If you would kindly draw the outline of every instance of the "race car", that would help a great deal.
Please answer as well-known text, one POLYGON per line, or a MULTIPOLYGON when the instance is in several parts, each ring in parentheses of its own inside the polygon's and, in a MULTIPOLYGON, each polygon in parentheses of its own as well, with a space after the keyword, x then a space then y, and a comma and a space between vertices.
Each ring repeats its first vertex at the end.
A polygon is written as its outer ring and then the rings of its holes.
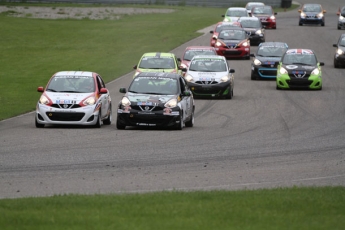
POLYGON ((227 58, 241 58, 250 59, 250 41, 248 38, 249 36, 243 28, 237 28, 233 27, 235 28, 223 30, 219 33, 218 38, 214 38, 215 40, 215 48, 218 55, 221 55, 227 58))
POLYGON ((234 69, 230 69, 225 57, 217 55, 198 55, 193 58, 190 64, 190 66, 185 76, 188 85, 193 93, 195 98, 223 98, 232 99, 233 95, 234 82, 234 78, 233 74, 235 71, 234 69))
POLYGON ((180 68, 181 60, 181 59, 176 57, 175 54, 171 53, 157 52, 149 52, 151 53, 147 53, 143 54, 139 61, 139 63, 132 68, 136 70, 135 71, 133 78, 137 75, 142 72, 161 72, 176 73, 181 74, 182 72, 180 68))
POLYGON ((239 17, 248 17, 249 15, 246 9, 247 8, 241 7, 232 7, 228 8, 224 16, 223 14, 222 17, 224 17, 223 21, 226 22, 234 22, 238 21, 239 17))
POLYGON ((338 43, 336 44, 332 44, 334 45, 332 46, 337 48, 334 56, 334 68, 338 68, 343 66, 344 68, 345 64, 345 34, 341 34, 338 40, 338 43))
POLYGON ((251 65, 251 80, 264 79, 275 79, 277 75, 277 67, 280 61, 282 56, 288 48, 287 44, 283 42, 264 42, 259 45, 256 53, 250 55, 254 57, 251 65))
POLYGON ((41 86, 36 90, 42 93, 36 105, 35 120, 35 126, 38 128, 42 128, 46 125, 88 125, 100 128, 102 124, 110 125, 112 120, 112 107, 110 95, 100 75, 94 72, 80 71, 63 71, 53 74, 45 88, 41 86))
POLYGON ((246 6, 244 7, 246 8, 249 15, 250 17, 251 15, 251 11, 254 6, 263 6, 266 4, 262 2, 247 2, 246 6))
POLYGON ((343 7, 340 9, 340 7, 337 13, 338 17, 339 15, 337 27, 338 30, 343 29, 345 29, 345 6, 343 7))
POLYGON ((263 25, 262 24, 260 19, 255 17, 242 17, 239 19, 239 23, 241 23, 242 27, 249 35, 249 39, 251 43, 251 45, 255 44, 257 45, 261 43, 261 42, 265 42, 265 30, 263 25))
POLYGON ((325 64, 322 62, 318 62, 315 54, 312 50, 308 49, 288 49, 282 57, 281 61, 278 66, 277 69, 276 86, 277 90, 282 89, 307 89, 322 90, 322 74, 321 67, 325 64))
POLYGON ((277 15, 277 13, 273 10, 272 6, 264 5, 266 6, 254 6, 252 9, 251 17, 258 17, 261 21, 263 25, 267 29, 276 29, 277 25, 276 24, 276 19, 275 15, 277 15))
POLYGON ((117 129, 124 129, 128 126, 157 127, 174 128, 172 129, 181 130, 185 127, 193 127, 194 123, 194 112, 195 108, 193 95, 184 79, 181 75, 175 73, 153 72, 145 72, 143 73, 139 73, 132 81, 128 89, 124 88, 120 88, 120 92, 125 94, 119 102, 117 113, 117 120, 116 125, 117 129))
POLYGON ((210 46, 214 47, 215 41, 218 37, 219 32, 222 30, 227 29, 231 29, 233 27, 241 27, 241 23, 237 21, 235 22, 218 22, 215 27, 214 30, 211 30, 210 33, 213 34, 210 40, 210 46))
POLYGON ((185 74, 185 72, 188 68, 191 60, 194 56, 199 55, 217 55, 215 48, 210 46, 190 46, 186 48, 183 55, 183 56, 181 60, 181 67, 183 77, 185 74))
POLYGON ((302 7, 297 11, 300 13, 299 18, 299 26, 301 26, 305 24, 315 24, 323 26, 325 26, 325 18, 324 14, 326 13, 326 10, 323 10, 322 6, 319 4, 314 4, 308 3, 310 4, 303 4, 302 7))

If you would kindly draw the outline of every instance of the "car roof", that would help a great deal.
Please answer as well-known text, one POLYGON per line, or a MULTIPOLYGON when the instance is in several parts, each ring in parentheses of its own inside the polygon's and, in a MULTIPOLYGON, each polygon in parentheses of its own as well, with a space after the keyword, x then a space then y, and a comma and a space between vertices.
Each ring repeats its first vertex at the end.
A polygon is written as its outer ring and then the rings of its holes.
POLYGON ((160 52, 150 52, 148 53, 144 53, 142 57, 158 57, 156 58, 165 57, 173 57, 176 55, 172 53, 160 52))
POLYGON ((286 52, 286 54, 294 54, 298 55, 303 54, 314 54, 314 52, 310 49, 296 48, 292 48, 294 49, 288 49, 286 52))
POLYGON ((55 73, 54 76, 80 76, 91 77, 95 74, 94 72, 86 71, 62 71, 55 73))
POLYGON ((170 78, 177 79, 181 77, 179 74, 174 73, 158 72, 141 72, 133 79, 140 77, 149 77, 170 78))
POLYGON ((288 47, 287 43, 283 42, 262 42, 264 43, 260 43, 259 46, 260 47, 268 46, 273 47, 271 46, 278 47, 283 47, 288 48, 288 47))

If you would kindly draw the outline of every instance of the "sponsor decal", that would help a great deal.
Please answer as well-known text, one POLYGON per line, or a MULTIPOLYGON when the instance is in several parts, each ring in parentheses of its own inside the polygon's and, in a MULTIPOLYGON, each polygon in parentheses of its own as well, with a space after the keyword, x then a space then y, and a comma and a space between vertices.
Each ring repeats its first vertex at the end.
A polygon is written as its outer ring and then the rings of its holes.
POLYGON ((316 67, 312 66, 302 66, 302 68, 307 69, 311 70, 309 69, 314 69, 316 67))
POLYGON ((156 124, 140 123, 136 123, 137 126, 156 126, 156 124))
POLYGON ((295 65, 287 65, 286 68, 292 70, 290 69, 295 69, 299 67, 295 65))
POLYGON ((172 109, 168 108, 164 108, 163 111, 163 115, 171 115, 172 111, 172 109))
POLYGON ((154 104, 151 102, 137 102, 137 105, 142 106, 151 106, 154 104))

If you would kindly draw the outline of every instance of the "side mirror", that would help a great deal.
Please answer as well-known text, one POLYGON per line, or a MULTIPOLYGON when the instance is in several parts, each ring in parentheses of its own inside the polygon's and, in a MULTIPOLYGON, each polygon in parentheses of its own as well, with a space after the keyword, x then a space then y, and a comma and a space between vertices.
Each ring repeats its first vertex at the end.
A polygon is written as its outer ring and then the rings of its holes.
POLYGON ((300 13, 303 11, 300 9, 297 11, 300 13))
POLYGON ((41 86, 37 88, 37 92, 43 92, 44 91, 44 87, 41 86))
POLYGON ((121 93, 126 93, 127 92, 126 88, 120 88, 119 91, 121 93))
POLYGON ((229 72, 230 73, 235 73, 235 70, 234 69, 230 69, 229 72))
POLYGON ((176 59, 178 60, 176 61, 181 62, 181 59, 179 58, 176 59))
POLYGON ((328 11, 324 10, 323 9, 323 13, 326 13, 328 11))
POLYGON ((213 32, 215 31, 210 31, 211 34, 215 33, 213 32))
POLYGON ((324 62, 320 62, 319 64, 320 66, 324 66, 324 62))
POLYGON ((191 92, 189 91, 185 91, 181 94, 184 96, 191 96, 191 92))
POLYGON ((183 72, 187 72, 187 68, 180 67, 183 72))
POLYGON ((225 17, 225 15, 222 15, 222 17, 225 17))
POLYGON ((255 54, 252 54, 251 52, 250 57, 255 57, 255 54))
POLYGON ((212 37, 212 40, 217 40, 217 37, 212 37))
POLYGON ((277 15, 277 12, 275 12, 274 15, 277 15))
POLYGON ((337 44, 333 44, 333 47, 338 47, 338 45, 337 44))
POLYGON ((137 69, 137 65, 136 65, 132 67, 134 68, 132 69, 137 69))
POLYGON ((108 92, 109 91, 105 88, 101 88, 100 90, 100 94, 107 94, 108 92))

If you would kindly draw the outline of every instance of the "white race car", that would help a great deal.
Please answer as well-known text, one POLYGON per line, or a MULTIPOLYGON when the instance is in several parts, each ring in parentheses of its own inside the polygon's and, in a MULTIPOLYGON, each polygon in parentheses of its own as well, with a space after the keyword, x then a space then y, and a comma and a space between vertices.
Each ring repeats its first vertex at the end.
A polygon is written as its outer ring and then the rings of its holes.
POLYGON ((42 128, 46 125, 88 125, 100 128, 102 124, 108 125, 111 124, 112 116, 111 98, 103 80, 99 74, 93 72, 77 71, 62 71, 54 74, 49 81, 46 87, 38 87, 37 91, 42 93, 36 107, 35 120, 35 124, 37 128, 42 128))

